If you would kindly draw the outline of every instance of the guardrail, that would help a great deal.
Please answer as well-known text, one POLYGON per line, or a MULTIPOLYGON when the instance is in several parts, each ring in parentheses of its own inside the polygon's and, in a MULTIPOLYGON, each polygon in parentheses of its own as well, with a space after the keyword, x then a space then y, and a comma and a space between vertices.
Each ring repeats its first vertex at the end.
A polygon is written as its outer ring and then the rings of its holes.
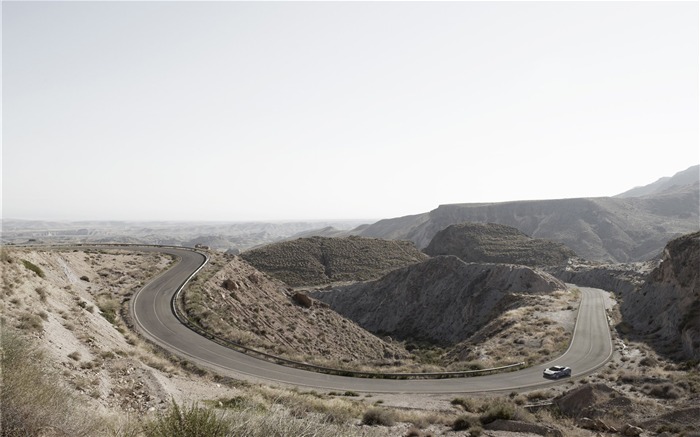
POLYGON ((526 362, 521 362, 503 366, 485 369, 446 372, 404 373, 390 373, 357 371, 345 369, 339 369, 316 365, 289 359, 257 350, 230 340, 212 334, 201 327, 191 322, 185 313, 178 306, 180 294, 192 278, 205 266, 209 259, 207 255, 195 250, 187 248, 204 256, 205 260, 180 286, 171 299, 171 310, 180 323, 200 335, 226 347, 236 350, 242 353, 269 361, 273 363, 320 373, 351 377, 387 379, 437 379, 465 377, 490 374, 513 370, 525 366, 526 362))

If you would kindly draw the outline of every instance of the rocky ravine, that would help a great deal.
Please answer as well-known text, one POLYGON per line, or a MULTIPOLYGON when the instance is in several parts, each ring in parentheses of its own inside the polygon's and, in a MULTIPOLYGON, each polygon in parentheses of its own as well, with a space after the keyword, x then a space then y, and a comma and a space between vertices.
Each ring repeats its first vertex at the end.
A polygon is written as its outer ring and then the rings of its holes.
POLYGON ((522 266, 495 264, 468 264, 453 256, 441 256, 411 266, 396 270, 375 281, 336 288, 330 291, 311 294, 371 332, 386 334, 399 339, 420 340, 442 345, 453 345, 467 338, 507 309, 518 306, 519 295, 546 293, 566 289, 564 284, 550 275, 522 266))
POLYGON ((656 348, 658 352, 676 359, 700 359, 700 285, 697 280, 700 273, 700 231, 674 239, 669 242, 663 252, 661 260, 622 265, 586 264, 570 264, 565 268, 551 270, 552 274, 565 281, 614 291, 621 302, 620 307, 623 324, 619 327, 623 332, 635 339, 643 340, 656 348))
POLYGON ((539 239, 534 239, 529 237, 513 227, 491 223, 464 223, 449 226, 436 234, 424 251, 430 256, 447 255, 454 255, 467 262, 507 263, 531 266, 547 266, 564 264, 571 258, 577 257, 575 252, 560 243, 539 239))

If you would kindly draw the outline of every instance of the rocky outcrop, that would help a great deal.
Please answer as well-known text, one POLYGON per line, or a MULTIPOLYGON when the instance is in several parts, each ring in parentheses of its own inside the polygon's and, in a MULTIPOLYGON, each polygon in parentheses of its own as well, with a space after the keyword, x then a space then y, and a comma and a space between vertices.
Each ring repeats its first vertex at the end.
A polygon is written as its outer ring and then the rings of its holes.
POLYGON ((700 231, 672 240, 666 247, 660 264, 650 273, 645 281, 637 290, 623 294, 621 309, 623 320, 627 323, 634 334, 645 336, 647 340, 658 348, 660 353, 681 359, 700 359, 700 261, 700 231))
POLYGON ((601 383, 597 384, 587 384, 572 390, 554 399, 553 403, 560 412, 567 416, 580 419, 585 417, 589 419, 598 419, 604 416, 611 408, 628 409, 634 408, 632 400, 610 387, 601 383))
POLYGON ((371 332, 389 335, 396 338, 424 341, 442 345, 452 345, 464 340, 506 309, 517 307, 521 296, 566 289, 564 284, 546 273, 524 266, 497 264, 469 264, 453 256, 439 256, 411 266, 396 270, 375 281, 336 288, 330 291, 312 293, 313 297, 325 302, 337 311, 371 332))
POLYGON ((530 238, 514 227, 492 223, 464 223, 449 226, 436 234, 424 251, 430 256, 447 255, 454 255, 466 262, 502 263, 526 265, 533 267, 541 266, 564 265, 567 260, 577 256, 572 250, 562 244, 546 240, 530 238))
POLYGON ((346 281, 361 281, 379 278, 389 271, 425 260, 428 256, 416 249, 412 242, 357 237, 339 238, 311 237, 276 243, 245 252, 240 256, 258 269, 293 286, 303 286, 318 285, 346 281))

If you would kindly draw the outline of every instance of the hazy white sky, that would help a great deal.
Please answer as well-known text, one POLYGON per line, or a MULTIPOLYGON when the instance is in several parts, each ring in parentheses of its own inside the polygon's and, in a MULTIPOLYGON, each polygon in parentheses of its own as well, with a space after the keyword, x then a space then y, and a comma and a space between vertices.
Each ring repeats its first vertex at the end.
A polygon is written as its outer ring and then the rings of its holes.
POLYGON ((614 195, 700 163, 698 128, 698 2, 14 2, 2 1, 2 214, 4 218, 53 219, 269 220, 355 218, 385 218, 425 212, 441 204, 614 195))

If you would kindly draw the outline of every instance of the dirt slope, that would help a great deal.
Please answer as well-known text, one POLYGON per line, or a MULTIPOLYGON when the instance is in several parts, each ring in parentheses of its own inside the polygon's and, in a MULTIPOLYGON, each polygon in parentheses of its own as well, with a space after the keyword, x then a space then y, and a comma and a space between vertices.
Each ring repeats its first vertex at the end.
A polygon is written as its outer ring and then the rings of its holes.
POLYGON ((389 363, 409 355, 400 345, 388 343, 358 326, 322 304, 294 291, 285 284, 260 272, 239 257, 234 257, 203 284, 194 284, 185 294, 187 311, 192 319, 211 332, 244 345, 293 359, 325 365, 343 366, 343 363, 389 363))

